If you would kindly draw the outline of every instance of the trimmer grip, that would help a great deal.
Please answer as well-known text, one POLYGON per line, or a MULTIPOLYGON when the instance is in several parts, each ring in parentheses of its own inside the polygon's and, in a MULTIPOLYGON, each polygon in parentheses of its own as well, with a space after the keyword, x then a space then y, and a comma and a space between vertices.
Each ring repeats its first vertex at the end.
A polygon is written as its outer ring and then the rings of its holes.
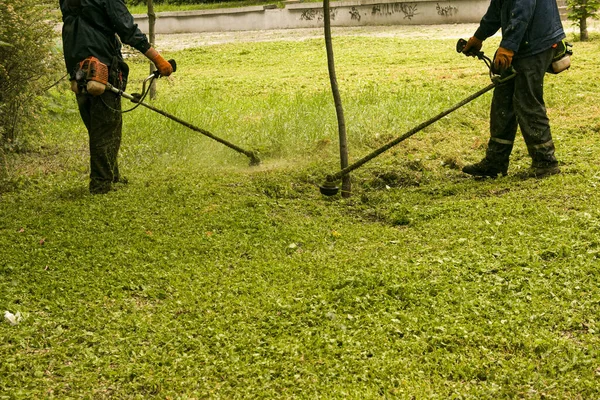
POLYGON ((459 39, 456 45, 456 51, 461 54, 467 44, 467 42, 466 40, 461 38, 462 39, 459 39))

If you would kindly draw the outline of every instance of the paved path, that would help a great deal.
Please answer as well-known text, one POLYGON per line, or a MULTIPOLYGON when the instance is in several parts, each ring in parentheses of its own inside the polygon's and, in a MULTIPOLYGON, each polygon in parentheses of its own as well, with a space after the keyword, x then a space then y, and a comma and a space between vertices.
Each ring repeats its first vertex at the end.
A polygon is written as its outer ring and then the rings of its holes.
MULTIPOLYGON (((161 50, 175 51, 190 48, 219 44, 237 42, 295 41, 323 38, 323 28, 304 28, 302 29, 268 30, 260 31, 220 32, 191 33, 179 34, 165 34, 157 35, 156 39, 157 47, 161 50)), ((411 25, 346 27, 333 27, 332 36, 358 36, 381 37, 416 38, 430 37, 435 38, 449 38, 470 37, 477 28, 477 24, 454 24, 450 25, 411 25)))
MULTIPOLYGON (((225 32, 216 32, 173 34, 161 34, 156 37, 157 47, 161 50, 174 51, 210 45, 237 42, 297 41, 323 38, 323 28, 305 28, 301 29, 225 32)), ((448 39, 468 38, 477 30, 478 24, 451 24, 447 25, 405 25, 383 26, 341 27, 333 27, 332 36, 356 36, 410 38, 422 38, 429 37, 437 39, 450 38, 448 39)), ((578 28, 572 27, 568 21, 564 21, 563 24, 569 38, 578 33, 578 28)), ((600 21, 588 21, 590 33, 600 30, 600 21)))

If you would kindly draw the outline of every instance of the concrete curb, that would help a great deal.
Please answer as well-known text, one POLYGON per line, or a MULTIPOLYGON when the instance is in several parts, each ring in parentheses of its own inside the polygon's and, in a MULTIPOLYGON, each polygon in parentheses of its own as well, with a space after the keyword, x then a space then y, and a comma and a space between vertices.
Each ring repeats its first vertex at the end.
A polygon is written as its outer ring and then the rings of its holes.
MULTIPOLYGON (((323 26, 323 12, 322 3, 306 3, 291 1, 286 3, 284 8, 278 8, 274 5, 244 7, 224 9, 178 12, 157 13, 156 34, 207 32, 245 31, 275 29, 315 28, 323 26)), ((331 25, 341 27, 383 25, 429 25, 479 22, 489 4, 489 0, 459 0, 447 1, 425 0, 414 0, 410 2, 401 2, 397 0, 352 0, 331 2, 331 25)), ((148 32, 148 16, 143 14, 135 14, 134 18, 142 31, 148 32)))

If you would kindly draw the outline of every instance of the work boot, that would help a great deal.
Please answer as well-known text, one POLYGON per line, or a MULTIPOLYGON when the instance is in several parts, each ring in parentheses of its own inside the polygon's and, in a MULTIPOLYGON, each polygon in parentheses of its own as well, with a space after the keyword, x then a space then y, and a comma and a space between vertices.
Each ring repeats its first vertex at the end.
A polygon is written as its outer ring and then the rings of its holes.
POLYGON ((527 173, 528 177, 537 178, 541 178, 557 174, 561 172, 557 162, 548 164, 536 166, 532 165, 527 173))
POLYGON ((490 162, 486 157, 478 163, 467 165, 463 167, 462 171, 467 174, 478 177, 487 177, 496 178, 500 174, 504 176, 507 176, 508 165, 501 165, 494 163, 490 162))
POLYGON ((123 176, 118 176, 120 177, 116 177, 113 179, 113 183, 118 183, 123 185, 127 185, 129 183, 129 179, 128 178, 123 176))
POLYGON ((110 192, 112 188, 112 186, 110 182, 102 184, 101 184, 94 182, 89 184, 89 190, 92 195, 102 194, 105 194, 110 192))

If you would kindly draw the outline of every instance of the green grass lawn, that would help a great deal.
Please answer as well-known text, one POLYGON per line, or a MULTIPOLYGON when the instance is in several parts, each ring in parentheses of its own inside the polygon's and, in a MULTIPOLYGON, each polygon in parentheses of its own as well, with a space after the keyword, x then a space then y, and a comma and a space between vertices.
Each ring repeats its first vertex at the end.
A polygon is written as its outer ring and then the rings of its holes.
MULTIPOLYGON (((0 310, 24 315, 18 326, 0 322, 0 399, 54 398, 239 398, 594 399, 600 394, 600 195, 600 105, 598 41, 575 44, 572 70, 557 76, 547 76, 546 101, 563 174, 540 180, 520 177, 531 163, 521 137, 517 139, 508 177, 479 181, 461 174, 460 167, 483 157, 487 140, 490 94, 484 95, 354 172, 352 198, 322 198, 316 186, 338 168, 337 129, 322 40, 217 45, 163 54, 178 61, 179 71, 159 84, 159 95, 153 104, 243 147, 260 151, 263 165, 250 168, 246 157, 143 108, 126 114, 120 167, 132 183, 102 197, 87 194, 88 157, 85 131, 65 84, 48 95, 49 122, 29 152, 8 160, 10 175, 2 183, 0 206, 0 310)), ((350 37, 334 38, 338 78, 345 107, 351 162, 490 83, 483 62, 455 54, 455 40, 350 37)), ((132 77, 128 91, 136 92, 148 68, 142 57, 131 59, 132 77)), ((493 55, 494 39, 483 50, 493 55)))

